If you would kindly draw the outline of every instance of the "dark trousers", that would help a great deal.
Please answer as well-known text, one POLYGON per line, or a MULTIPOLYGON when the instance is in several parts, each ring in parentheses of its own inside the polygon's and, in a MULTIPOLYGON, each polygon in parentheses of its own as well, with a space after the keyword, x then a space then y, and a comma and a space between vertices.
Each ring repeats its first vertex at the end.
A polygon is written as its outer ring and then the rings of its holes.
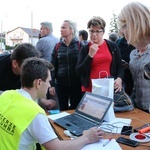
POLYGON ((81 87, 80 85, 78 86, 67 87, 58 85, 58 84, 55 85, 57 96, 58 96, 58 100, 60 108, 60 110, 62 110, 75 109, 79 103, 82 97, 81 87))
POLYGON ((132 92, 134 83, 133 82, 132 75, 129 69, 125 69, 123 83, 124 81, 125 87, 125 92, 130 96, 132 92))

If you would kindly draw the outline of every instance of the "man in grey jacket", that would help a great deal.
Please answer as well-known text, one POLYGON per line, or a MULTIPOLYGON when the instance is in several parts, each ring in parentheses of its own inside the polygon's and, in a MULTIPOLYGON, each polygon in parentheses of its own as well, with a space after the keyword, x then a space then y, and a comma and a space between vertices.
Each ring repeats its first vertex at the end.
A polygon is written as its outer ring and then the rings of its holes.
POLYGON ((58 38, 57 38, 52 34, 53 30, 53 28, 52 23, 48 22, 43 22, 39 25, 41 25, 40 29, 40 33, 41 37, 37 43, 36 45, 36 49, 41 52, 41 58, 43 58, 47 60, 48 61, 52 60, 51 59, 51 54, 53 49, 56 44, 57 42, 58 44, 58 38))

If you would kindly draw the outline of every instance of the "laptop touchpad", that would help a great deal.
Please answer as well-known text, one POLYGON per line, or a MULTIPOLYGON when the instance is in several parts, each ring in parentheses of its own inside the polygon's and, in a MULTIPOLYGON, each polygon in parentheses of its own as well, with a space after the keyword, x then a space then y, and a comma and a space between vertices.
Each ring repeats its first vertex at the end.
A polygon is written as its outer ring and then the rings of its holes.
POLYGON ((67 123, 66 124, 67 126, 71 126, 71 124, 67 123))

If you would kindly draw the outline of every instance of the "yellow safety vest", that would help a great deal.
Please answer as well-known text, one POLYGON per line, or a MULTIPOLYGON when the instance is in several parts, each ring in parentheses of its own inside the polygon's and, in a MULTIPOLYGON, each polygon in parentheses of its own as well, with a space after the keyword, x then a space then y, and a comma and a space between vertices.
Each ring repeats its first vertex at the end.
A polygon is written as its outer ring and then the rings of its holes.
POLYGON ((20 139, 21 135, 38 113, 42 113, 46 115, 43 109, 34 101, 26 98, 20 94, 15 90, 4 91, 0 96, 0 150, 18 150, 20 139))

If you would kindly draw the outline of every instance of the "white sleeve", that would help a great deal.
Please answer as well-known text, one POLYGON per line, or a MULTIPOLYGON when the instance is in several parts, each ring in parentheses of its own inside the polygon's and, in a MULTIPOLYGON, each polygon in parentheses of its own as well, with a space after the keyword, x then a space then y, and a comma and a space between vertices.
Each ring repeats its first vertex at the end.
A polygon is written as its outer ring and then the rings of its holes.
POLYGON ((54 138, 58 138, 57 137, 50 124, 47 117, 43 114, 38 114, 31 123, 28 127, 28 130, 29 132, 33 137, 35 139, 41 144, 42 144, 54 139, 54 138))

